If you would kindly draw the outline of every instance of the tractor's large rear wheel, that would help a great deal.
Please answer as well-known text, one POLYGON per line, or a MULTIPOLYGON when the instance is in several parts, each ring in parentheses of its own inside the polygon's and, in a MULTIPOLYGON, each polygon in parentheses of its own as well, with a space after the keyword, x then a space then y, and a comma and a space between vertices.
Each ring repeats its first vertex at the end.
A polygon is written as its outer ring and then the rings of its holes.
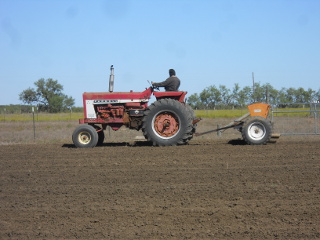
POLYGON ((272 133, 272 127, 270 122, 266 119, 262 117, 256 116, 258 117, 252 117, 247 120, 244 124, 242 128, 242 136, 245 141, 250 145, 261 145, 265 144, 270 140, 272 133))
POLYGON ((186 144, 190 140, 193 133, 192 116, 191 112, 187 109, 185 105, 178 101, 171 99, 162 99, 155 102, 149 106, 144 115, 143 120, 142 130, 144 135, 147 140, 153 142, 153 145, 158 146, 170 146, 186 144))
POLYGON ((75 130, 73 133, 72 138, 73 142, 77 148, 92 148, 96 146, 98 142, 99 138, 98 134, 96 130, 93 126, 89 125, 79 125, 75 130))

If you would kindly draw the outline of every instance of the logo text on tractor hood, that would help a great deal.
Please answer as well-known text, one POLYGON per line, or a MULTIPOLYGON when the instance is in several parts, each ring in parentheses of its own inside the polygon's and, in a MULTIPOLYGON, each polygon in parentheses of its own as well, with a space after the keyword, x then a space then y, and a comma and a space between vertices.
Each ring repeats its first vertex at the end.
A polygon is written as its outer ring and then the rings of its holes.
POLYGON ((103 99, 101 100, 94 100, 93 104, 94 102, 94 104, 107 103, 117 103, 120 101, 116 99, 103 99))
POLYGON ((139 102, 148 102, 148 99, 95 99, 97 100, 93 100, 93 104, 107 104, 122 103, 139 102))

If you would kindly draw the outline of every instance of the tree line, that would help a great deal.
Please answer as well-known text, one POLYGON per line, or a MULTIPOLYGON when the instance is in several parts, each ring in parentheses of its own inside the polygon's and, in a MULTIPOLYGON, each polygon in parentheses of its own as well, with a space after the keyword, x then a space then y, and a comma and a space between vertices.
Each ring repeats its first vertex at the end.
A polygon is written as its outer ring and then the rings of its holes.
MULTIPOLYGON (((241 88, 237 82, 232 89, 228 89, 225 85, 220 85, 217 87, 214 85, 207 87, 199 93, 194 93, 188 97, 187 102, 189 104, 195 109, 225 109, 242 108, 255 102, 264 102, 273 105, 277 105, 280 107, 284 107, 287 103, 294 104, 319 102, 320 98, 320 89, 316 91, 309 88, 306 91, 303 87, 297 88, 283 88, 279 90, 275 89, 272 85, 268 83, 262 85, 258 82, 251 86, 246 86, 241 88)), ((36 111, 43 112, 50 112, 50 113, 71 111, 69 110, 79 111, 83 109, 74 107, 75 100, 63 93, 63 87, 57 80, 41 78, 33 84, 37 87, 35 88, 29 88, 21 92, 19 95, 20 100, 25 103, 37 107, 36 111)), ((15 109, 19 106, 15 105, 6 110, 15 109)), ((27 108, 25 105, 19 105, 22 106, 20 110, 27 108)))
POLYGON ((228 89, 225 85, 220 85, 217 87, 214 85, 207 87, 199 93, 194 93, 188 97, 187 102, 195 109, 219 109, 242 108, 255 102, 262 102, 283 107, 289 103, 294 104, 317 102, 320 100, 320 89, 316 91, 309 88, 306 91, 303 87, 295 88, 282 88, 278 90, 273 87, 269 83, 261 85, 260 83, 256 83, 252 86, 246 86, 241 88, 237 82, 232 89, 228 89))
POLYGON ((73 98, 68 96, 63 93, 63 86, 56 81, 51 78, 46 79, 42 78, 37 81, 33 84, 37 87, 35 88, 29 88, 23 91, 19 95, 19 99, 25 103, 28 104, 37 106, 37 110, 40 111, 53 113, 66 111, 73 107, 75 102, 73 98))

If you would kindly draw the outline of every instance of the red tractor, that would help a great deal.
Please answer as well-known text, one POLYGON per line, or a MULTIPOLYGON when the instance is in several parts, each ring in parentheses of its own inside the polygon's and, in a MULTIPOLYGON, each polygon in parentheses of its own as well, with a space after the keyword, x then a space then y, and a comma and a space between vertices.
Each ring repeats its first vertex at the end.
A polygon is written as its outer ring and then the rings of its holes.
POLYGON ((156 146, 169 146, 186 144, 192 138, 196 128, 196 122, 195 115, 191 107, 185 103, 185 97, 187 92, 183 91, 169 92, 156 92, 154 87, 150 87, 142 92, 113 92, 114 78, 114 69, 112 65, 109 83, 109 92, 83 93, 84 119, 79 120, 80 124, 75 130, 72 136, 73 141, 76 147, 83 148, 94 147, 103 143, 104 139, 104 131, 108 125, 115 131, 124 125, 131 129, 142 130, 144 137, 156 146), (156 97, 156 101, 149 106, 148 103, 152 94, 156 97))

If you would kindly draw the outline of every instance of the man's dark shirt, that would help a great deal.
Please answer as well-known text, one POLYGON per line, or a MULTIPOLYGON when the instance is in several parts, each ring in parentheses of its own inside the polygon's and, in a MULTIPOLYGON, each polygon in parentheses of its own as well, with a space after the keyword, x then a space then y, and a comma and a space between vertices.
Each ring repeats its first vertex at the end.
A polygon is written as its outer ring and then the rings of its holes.
POLYGON ((178 91, 178 89, 180 85, 180 81, 178 77, 173 77, 173 76, 168 78, 164 81, 159 83, 153 83, 153 86, 158 87, 165 87, 165 90, 168 91, 178 91))

